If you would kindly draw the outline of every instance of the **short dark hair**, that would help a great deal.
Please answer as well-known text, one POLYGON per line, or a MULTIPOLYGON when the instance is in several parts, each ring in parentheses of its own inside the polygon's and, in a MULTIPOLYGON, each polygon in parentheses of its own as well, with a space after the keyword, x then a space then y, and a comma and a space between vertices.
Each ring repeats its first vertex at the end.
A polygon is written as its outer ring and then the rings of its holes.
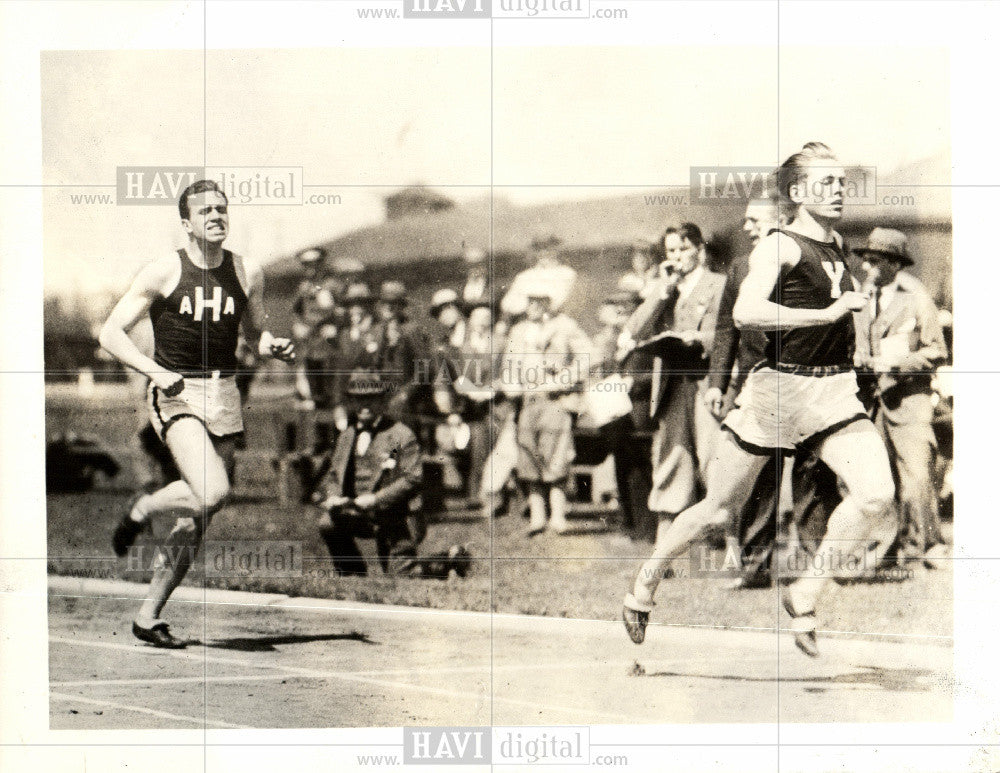
POLYGON ((685 222, 676 227, 668 227, 664 232, 660 241, 662 245, 665 241, 666 237, 671 234, 676 234, 682 240, 687 239, 690 243, 696 247, 702 247, 705 243, 701 230, 696 224, 689 222, 685 222))
POLYGON ((216 181, 202 179, 193 183, 183 190, 179 198, 178 205, 179 213, 182 220, 190 219, 190 211, 188 203, 188 198, 193 195, 209 191, 214 191, 221 195, 228 205, 228 198, 223 190, 216 181))

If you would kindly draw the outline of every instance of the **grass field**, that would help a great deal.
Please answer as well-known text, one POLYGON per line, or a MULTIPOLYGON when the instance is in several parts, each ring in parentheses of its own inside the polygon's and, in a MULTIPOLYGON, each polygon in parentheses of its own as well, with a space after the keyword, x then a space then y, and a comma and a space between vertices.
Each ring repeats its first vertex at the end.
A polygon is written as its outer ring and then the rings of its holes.
MULTIPOLYGON (((649 544, 633 542, 606 527, 608 513, 589 508, 570 514, 574 532, 561 538, 550 533, 528 540, 525 521, 511 515, 488 522, 472 512, 454 509, 435 517, 420 552, 434 552, 454 543, 469 544, 476 559, 468 578, 444 581, 386 577, 376 567, 368 578, 332 577, 328 557, 309 513, 302 507, 280 507, 274 497, 274 472, 264 456, 250 456, 241 461, 233 503, 216 516, 206 536, 209 540, 300 540, 305 561, 302 577, 267 579, 206 577, 197 564, 188 577, 187 584, 287 593, 293 595, 453 609, 504 612, 613 621, 640 561, 648 556, 649 544)), ((952 633, 952 573, 949 567, 899 582, 857 583, 833 588, 818 612, 821 629, 901 636, 949 637, 952 633)), ((125 561, 113 558, 109 538, 130 493, 127 471, 106 486, 84 494, 49 495, 48 502, 49 572, 144 581, 149 572, 129 571, 125 561)), ((655 618, 660 622, 691 625, 772 628, 783 619, 775 589, 736 592, 725 589, 726 578, 668 580, 661 586, 655 618)), ((118 410, 109 413, 111 405, 121 406, 122 395, 84 401, 54 392, 48 402, 49 427, 97 433, 121 456, 141 414, 118 410)), ((266 406, 257 403, 255 420, 248 421, 251 449, 264 443, 273 423, 263 418, 266 406)), ((172 524, 155 523, 155 533, 162 537, 172 524)), ((151 545, 148 533, 137 544, 151 545)))

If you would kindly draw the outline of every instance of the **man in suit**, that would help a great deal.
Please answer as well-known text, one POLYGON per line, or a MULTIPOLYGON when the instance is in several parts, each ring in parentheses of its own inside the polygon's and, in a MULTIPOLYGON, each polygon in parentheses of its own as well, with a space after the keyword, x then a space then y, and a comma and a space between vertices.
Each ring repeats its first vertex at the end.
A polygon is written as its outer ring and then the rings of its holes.
POLYGON ((899 563, 920 561, 932 569, 943 545, 934 480, 936 441, 932 426, 933 412, 931 380, 935 366, 946 361, 947 353, 936 306, 924 286, 913 276, 902 269, 913 265, 905 234, 895 229, 874 228, 864 247, 853 250, 870 265, 871 301, 861 313, 858 338, 858 356, 861 366, 873 372, 877 379, 877 407, 876 424, 885 441, 897 486, 898 530, 895 547, 899 563))
POLYGON ((380 363, 380 349, 382 342, 374 315, 376 300, 367 283, 358 282, 349 285, 344 295, 343 304, 346 309, 346 318, 342 327, 337 334, 329 368, 334 375, 334 421, 338 432, 347 427, 346 388, 350 374, 356 370, 376 369, 380 363))
POLYGON ((415 434, 406 426, 384 414, 390 383, 376 371, 355 371, 350 377, 344 393, 351 411, 351 423, 338 437, 312 499, 321 509, 320 532, 331 554, 335 570, 341 575, 366 575, 367 566, 356 540, 360 538, 374 538, 377 558, 384 573, 446 578, 452 569, 461 577, 467 572, 470 557, 465 547, 454 545, 443 553, 422 559, 417 558, 417 547, 427 531, 421 513, 411 511, 410 501, 419 493, 422 481, 421 455, 415 434))
POLYGON ((429 353, 429 345, 422 331, 407 316, 407 289, 401 281, 390 280, 382 283, 379 294, 377 330, 378 348, 378 368, 391 381, 392 387, 387 413, 394 418, 412 424, 416 412, 429 385, 421 382, 417 368, 418 363, 426 359, 429 353))
POLYGON ((704 266, 705 244, 699 228, 691 223, 684 223, 679 228, 667 228, 663 241, 665 260, 660 266, 660 277, 649 296, 630 318, 627 327, 633 339, 640 341, 666 331, 675 332, 680 339, 683 353, 668 363, 658 356, 653 363, 650 415, 657 423, 652 442, 653 487, 649 497, 649 510, 658 514, 658 531, 667 528, 675 515, 698 500, 706 467, 712 456, 719 425, 702 402, 708 368, 707 352, 713 341, 717 314, 725 279, 722 275, 711 272, 704 266))

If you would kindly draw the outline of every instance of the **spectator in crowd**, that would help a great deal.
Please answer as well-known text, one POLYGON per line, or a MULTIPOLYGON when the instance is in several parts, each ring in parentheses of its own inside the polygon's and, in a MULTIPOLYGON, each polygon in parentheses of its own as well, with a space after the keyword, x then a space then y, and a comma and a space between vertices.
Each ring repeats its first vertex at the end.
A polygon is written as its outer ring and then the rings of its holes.
POLYGON ((546 286, 551 294, 550 313, 556 313, 560 310, 572 291, 576 278, 575 270, 561 262, 558 249, 561 242, 555 235, 535 238, 532 242, 531 249, 534 260, 534 265, 516 275, 509 289, 501 301, 501 312, 508 317, 516 317, 526 313, 529 292, 538 287, 546 286))
POLYGON ((621 348, 620 341, 629 319, 640 302, 640 296, 636 292, 625 290, 617 290, 606 297, 598 310, 597 317, 600 327, 594 338, 595 361, 592 365, 592 374, 599 378, 608 376, 619 372, 621 348))
POLYGON ((406 310, 408 304, 406 287, 401 281, 389 280, 381 284, 378 305, 378 322, 379 356, 378 367, 383 375, 391 381, 391 396, 387 410, 388 414, 398 420, 406 420, 412 413, 423 387, 428 385, 418 383, 417 363, 427 357, 427 343, 422 333, 408 318, 406 310))
POLYGON ((462 257, 467 269, 466 278, 461 295, 461 299, 465 304, 470 304, 489 300, 491 295, 489 268, 486 252, 478 247, 464 247, 462 257))
POLYGON ((418 557, 417 547, 425 536, 426 526, 421 514, 412 510, 411 502, 420 491, 422 478, 419 446, 413 431, 384 414, 389 386, 377 371, 354 371, 344 390, 349 405, 351 423, 340 435, 325 464, 325 470, 313 498, 320 508, 320 531, 333 559, 334 568, 342 575, 366 575, 367 566, 357 542, 358 537, 373 539, 378 562, 386 574, 445 578, 452 571, 464 577, 469 567, 470 555, 464 547, 455 544, 445 552, 422 559, 418 557))
POLYGON ((707 386, 708 352, 714 338, 715 322, 725 280, 723 276, 709 271, 704 267, 705 243, 699 228, 692 223, 684 223, 679 228, 667 228, 663 240, 665 260, 659 267, 659 276, 652 292, 629 320, 627 328, 633 339, 641 341, 668 331, 675 334, 680 343, 676 355, 669 363, 657 356, 653 363, 650 414, 657 424, 652 443, 653 488, 649 497, 649 509, 656 513, 661 523, 669 523, 677 513, 698 501, 706 466, 712 457, 712 447, 720 425, 705 407, 702 396, 707 386))
POLYGON ((458 374, 455 365, 460 360, 462 347, 466 339, 467 329, 467 321, 457 292, 450 288, 441 288, 432 295, 430 306, 430 316, 436 322, 437 327, 431 338, 434 403, 438 411, 446 416, 455 412, 456 398, 453 386, 458 374))
POLYGON ((338 331, 329 368, 334 375, 334 399, 335 423, 339 432, 347 427, 347 413, 345 407, 346 388, 349 376, 355 370, 374 370, 379 366, 381 341, 374 317, 375 298, 367 284, 358 282, 349 285, 344 295, 343 303, 346 308, 346 317, 342 328, 338 331))
POLYGON ((338 324, 336 299, 343 292, 343 287, 336 278, 326 273, 326 251, 320 247, 313 247, 297 253, 304 274, 293 300, 293 335, 299 355, 296 386, 299 399, 307 407, 323 410, 329 408, 333 397, 332 380, 327 373, 330 351, 337 334, 338 324))
POLYGON ((504 386, 510 395, 521 401, 516 434, 518 450, 517 479, 527 487, 530 512, 529 536, 545 531, 547 523, 557 533, 564 533, 568 526, 566 519, 566 486, 574 452, 571 411, 574 394, 588 373, 593 346, 579 325, 565 314, 553 311, 555 289, 542 283, 527 289, 526 317, 511 329, 502 369, 504 386))
POLYGON ((490 450, 490 441, 497 431, 496 420, 494 378, 499 369, 499 360, 503 351, 503 342, 495 337, 492 307, 488 297, 469 304, 466 336, 460 348, 460 365, 454 387, 457 395, 461 421, 468 427, 468 443, 462 458, 461 470, 464 476, 469 507, 476 507, 484 504, 482 497, 484 469, 490 450))
MULTIPOLYGON (((794 458, 778 452, 762 471, 747 503, 741 511, 734 512, 726 527, 727 549, 740 560, 740 574, 731 587, 741 589, 770 586, 773 576, 776 540, 791 551, 801 548, 811 555, 822 540, 828 515, 840 500, 835 475, 806 449, 796 451, 794 458)), ((721 421, 733 407, 747 377, 754 366, 765 360, 766 335, 758 330, 738 330, 733 323, 733 310, 741 285, 749 270, 749 253, 735 258, 729 268, 719 308, 704 401, 712 415, 721 421)), ((779 196, 750 200, 745 211, 743 228, 754 247, 763 237, 786 224, 779 196)))
POLYGON ((917 278, 902 269, 914 265, 904 233, 896 229, 874 228, 864 246, 854 250, 871 268, 871 302, 861 313, 858 340, 858 357, 861 366, 873 372, 877 378, 876 424, 886 444, 895 477, 899 520, 894 549, 899 563, 921 562, 933 569, 944 551, 935 485, 936 441, 932 425, 934 414, 931 383, 935 366, 944 363, 948 356, 936 306, 925 288, 917 278))
POLYGON ((434 342, 439 349, 449 348, 456 349, 461 347, 466 335, 466 320, 458 293, 450 288, 443 288, 436 291, 431 298, 430 309, 430 315, 440 326, 434 342))
MULTIPOLYGON (((516 430, 517 418, 520 401, 516 395, 505 387, 503 367, 507 340, 506 327, 496 320, 492 333, 492 371, 490 375, 490 388, 481 390, 479 397, 489 395, 489 406, 486 424, 487 442, 492 438, 493 446, 484 460, 478 495, 483 507, 483 517, 488 518, 504 514, 507 510, 516 491, 516 486, 513 479, 518 457, 516 430)), ((476 336, 481 341, 475 348, 482 349, 483 336, 476 336)), ((474 309, 470 315, 470 322, 478 310, 474 309)), ((489 311, 491 318, 493 310, 491 305, 489 311)))
POLYGON ((654 287, 658 272, 657 265, 657 249, 656 244, 647 240, 641 239, 633 242, 630 249, 630 270, 619 279, 617 288, 621 291, 636 293, 640 298, 645 299, 654 287))
POLYGON ((599 364, 597 373, 604 378, 618 373, 630 383, 629 394, 632 410, 625 415, 616 418, 601 427, 601 433, 613 458, 620 513, 618 526, 631 537, 652 536, 649 522, 648 499, 651 489, 651 467, 648 434, 638 434, 637 429, 649 430, 648 395, 650 377, 648 363, 635 365, 639 352, 632 353, 626 366, 626 352, 622 347, 623 337, 627 340, 626 324, 642 300, 637 293, 620 289, 608 297, 598 313, 602 327, 595 337, 594 342, 599 364))

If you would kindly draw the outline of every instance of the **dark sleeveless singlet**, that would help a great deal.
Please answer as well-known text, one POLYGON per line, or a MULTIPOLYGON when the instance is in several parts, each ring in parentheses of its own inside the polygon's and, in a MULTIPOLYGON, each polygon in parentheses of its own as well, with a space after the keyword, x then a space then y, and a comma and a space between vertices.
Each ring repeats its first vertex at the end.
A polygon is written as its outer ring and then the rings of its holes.
MULTIPOLYGON (((842 292, 855 289, 841 247, 835 242, 822 242, 783 229, 781 233, 795 241, 801 249, 801 259, 793 266, 783 266, 770 300, 780 305, 792 308, 819 309, 829 307, 842 292), (834 279, 839 267, 843 267, 835 290, 834 279)), ((767 333, 766 363, 773 368, 778 363, 816 367, 833 366, 852 366, 855 347, 855 332, 852 314, 848 314, 833 323, 767 333)))
POLYGON ((236 273, 232 253, 226 250, 220 265, 213 269, 200 269, 190 259, 185 250, 180 248, 181 276, 177 286, 166 298, 157 298, 149 308, 154 334, 154 360, 158 365, 187 377, 205 377, 218 370, 223 375, 234 375, 238 366, 236 351, 240 325, 247 303, 247 296, 236 273))

